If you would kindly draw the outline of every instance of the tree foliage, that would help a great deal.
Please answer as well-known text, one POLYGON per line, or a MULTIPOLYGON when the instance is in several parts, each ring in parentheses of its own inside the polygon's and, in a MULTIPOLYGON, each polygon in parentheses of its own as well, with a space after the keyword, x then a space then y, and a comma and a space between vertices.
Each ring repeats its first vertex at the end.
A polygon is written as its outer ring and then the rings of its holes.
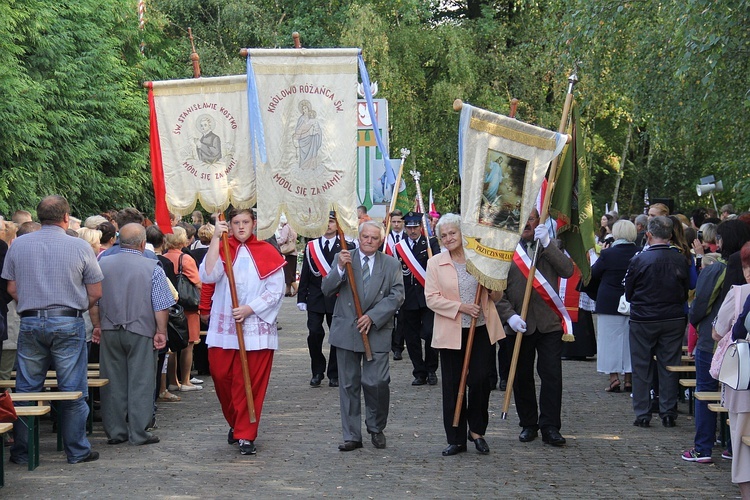
POLYGON ((440 210, 458 210, 460 187, 457 171, 457 115, 450 106, 455 98, 504 114, 512 97, 521 99, 517 118, 551 129, 558 128, 568 72, 581 61, 576 95, 582 108, 596 209, 601 210, 612 198, 618 176, 620 212, 640 212, 644 189, 653 197, 673 197, 678 207, 686 210, 699 203, 694 187, 699 177, 714 173, 729 189, 716 195, 719 202, 735 201, 743 208, 750 206, 749 142, 750 6, 748 0, 662 0, 653 2, 592 0, 367 0, 299 3, 288 0, 148 0, 146 29, 139 31, 135 1, 108 0, 67 2, 47 0, 9 0, 0 5, 0 117, 6 126, 0 131, 0 212, 33 208, 43 195, 55 192, 68 196, 78 216, 131 204, 148 211, 153 205, 148 160, 148 110, 142 81, 192 77, 187 29, 191 27, 205 77, 244 73, 241 47, 291 47, 291 32, 299 31, 305 47, 361 46, 371 76, 389 102, 392 154, 405 146, 412 151, 407 166, 420 169, 425 193, 432 186, 440 210))

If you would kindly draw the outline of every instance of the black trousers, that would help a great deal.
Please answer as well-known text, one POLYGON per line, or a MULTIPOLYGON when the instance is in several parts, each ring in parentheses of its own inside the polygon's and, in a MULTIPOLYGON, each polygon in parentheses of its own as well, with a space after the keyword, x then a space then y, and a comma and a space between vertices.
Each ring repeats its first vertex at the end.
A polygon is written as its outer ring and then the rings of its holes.
POLYGON ((330 327, 332 320, 332 314, 314 312, 309 310, 307 312, 307 324, 308 332, 307 342, 311 360, 311 371, 313 375, 323 374, 327 373, 328 379, 338 379, 338 368, 336 350, 335 346, 330 346, 328 365, 328 369, 326 373, 326 359, 322 351, 325 334, 323 323, 325 319, 330 332, 330 327))
POLYGON ((429 373, 436 373, 438 366, 438 352, 431 347, 434 313, 427 307, 413 310, 401 310, 399 314, 399 327, 402 331, 408 353, 413 365, 413 376, 417 378, 426 378, 429 373), (424 339, 424 354, 421 346, 424 339))
POLYGON ((467 387, 462 403, 462 407, 458 427, 453 427, 453 421, 469 329, 463 327, 462 334, 461 350, 440 349, 440 364, 442 377, 443 419, 448 444, 465 445, 467 441, 467 433, 468 429, 483 436, 486 432, 489 416, 488 409, 491 390, 490 375, 494 358, 494 349, 490 344, 487 330, 485 326, 476 327, 467 379, 467 387))
MULTIPOLYGON (((561 427, 562 379, 562 369, 561 356, 563 344, 562 339, 562 331, 546 333, 536 331, 530 335, 524 335, 521 345, 513 391, 521 427, 527 427, 543 430, 553 428, 559 431, 561 427), (534 367, 535 359, 538 374, 541 380, 541 384, 538 407, 537 402, 534 375, 534 367)), ((511 344, 515 341, 515 336, 510 336, 511 344)))
POLYGON ((403 332, 400 326, 400 320, 401 312, 394 316, 395 323, 394 327, 392 331, 392 346, 391 350, 394 352, 401 352, 404 350, 405 340, 403 332))

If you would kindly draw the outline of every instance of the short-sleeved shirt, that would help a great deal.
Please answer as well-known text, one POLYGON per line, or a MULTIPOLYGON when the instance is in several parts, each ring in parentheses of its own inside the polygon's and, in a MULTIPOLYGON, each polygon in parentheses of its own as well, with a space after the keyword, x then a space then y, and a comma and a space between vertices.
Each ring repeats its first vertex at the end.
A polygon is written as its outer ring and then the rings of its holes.
POLYGON ((43 309, 68 308, 84 311, 88 309, 89 303, 86 285, 99 283, 104 279, 92 248, 85 240, 67 235, 64 229, 56 225, 44 225, 40 230, 16 238, 9 249, 2 272, 2 278, 16 283, 18 299, 17 309, 19 313, 30 310, 43 309))

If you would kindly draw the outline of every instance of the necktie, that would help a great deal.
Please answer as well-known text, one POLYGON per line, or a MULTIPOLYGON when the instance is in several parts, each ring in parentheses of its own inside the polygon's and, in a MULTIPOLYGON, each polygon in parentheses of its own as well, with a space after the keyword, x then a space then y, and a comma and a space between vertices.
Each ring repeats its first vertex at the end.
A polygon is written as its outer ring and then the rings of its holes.
POLYGON ((368 256, 364 256, 363 262, 362 273, 362 277, 364 289, 363 293, 366 298, 367 292, 367 288, 370 277, 369 258, 368 256))
POLYGON ((330 240, 326 240, 324 246, 324 251, 327 255, 330 250, 329 241, 330 240))
POLYGON ((398 243, 399 243, 400 239, 400 235, 396 234, 395 237, 395 242, 398 243))

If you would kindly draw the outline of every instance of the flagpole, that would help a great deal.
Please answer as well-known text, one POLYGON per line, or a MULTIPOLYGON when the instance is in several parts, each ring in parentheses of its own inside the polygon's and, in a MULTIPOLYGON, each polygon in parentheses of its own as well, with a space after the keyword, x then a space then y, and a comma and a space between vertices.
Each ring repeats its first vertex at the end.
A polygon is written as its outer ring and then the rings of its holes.
POLYGON ((388 239, 391 226, 391 217, 390 215, 395 209, 399 189, 404 167, 405 160, 410 153, 409 149, 403 148, 400 150, 401 154, 401 160, 398 174, 394 186, 394 190, 389 210, 386 216, 385 235, 382 250, 384 253, 387 246, 388 239))
MULTIPOLYGON (((507 414, 510 404, 523 334, 517 331, 511 363, 501 419, 507 419, 507 414)), ((556 178, 556 173, 559 161, 559 155, 552 160, 548 178, 548 186, 542 203, 539 224, 544 224, 548 216, 550 201, 556 178)), ((536 267, 538 245, 535 245, 526 285, 520 318, 525 321, 527 317, 536 267)), ((569 83, 558 132, 565 133, 568 121, 568 117, 573 99, 573 88, 578 80, 575 69, 568 78, 569 83)))

